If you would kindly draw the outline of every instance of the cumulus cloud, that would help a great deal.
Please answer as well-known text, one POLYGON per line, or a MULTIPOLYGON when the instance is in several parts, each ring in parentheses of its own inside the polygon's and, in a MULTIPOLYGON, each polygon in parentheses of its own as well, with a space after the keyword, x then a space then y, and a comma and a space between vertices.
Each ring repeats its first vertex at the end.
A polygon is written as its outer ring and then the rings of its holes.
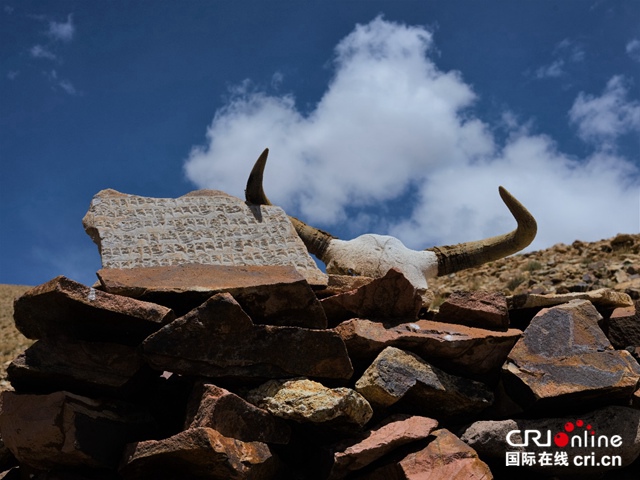
POLYGON ((629 56, 631 58, 636 61, 640 62, 640 40, 638 39, 632 39, 626 46, 626 52, 629 56))
POLYGON ((539 67, 535 72, 535 78, 539 79, 550 78, 557 78, 566 75, 567 66, 573 63, 578 63, 583 61, 585 57, 585 53, 582 47, 577 43, 568 39, 564 39, 555 46, 551 55, 556 59, 549 64, 539 67))
POLYGON ((615 76, 610 79, 601 95, 595 96, 581 92, 575 101, 569 113, 571 121, 577 125, 579 135, 584 141, 607 148, 614 148, 617 138, 630 132, 640 132, 640 102, 628 100, 628 89, 626 81, 622 76, 615 76))
MULTIPOLYGON (((394 234, 414 248, 477 239, 511 230, 515 223, 498 196, 497 185, 504 185, 532 211, 539 221, 539 234, 533 248, 579 239, 592 240, 638 229, 638 194, 640 187, 640 173, 634 164, 610 151, 597 150, 582 160, 560 152, 552 137, 533 133, 512 114, 506 111, 499 125, 489 125, 472 110, 478 97, 459 71, 442 71, 430 57, 435 48, 432 34, 427 28, 393 23, 379 17, 365 25, 359 25, 335 47, 334 74, 324 94, 311 111, 300 109, 293 94, 271 94, 247 81, 233 90, 224 107, 217 111, 206 133, 206 144, 193 147, 185 163, 186 176, 199 187, 220 189, 242 197, 248 173, 264 146, 272 147, 265 178, 265 189, 272 202, 283 206, 288 212, 340 236, 349 237, 369 231, 394 234), (507 129, 510 135, 500 144, 492 132, 494 128, 507 129)), ((583 104, 595 99, 583 95, 583 104)))
POLYGON ((70 14, 65 22, 49 21, 48 35, 53 39, 57 41, 68 42, 72 40, 75 32, 75 27, 72 19, 72 15, 70 14))
POLYGON ((45 59, 50 60, 56 60, 56 55, 44 46, 40 45, 35 45, 30 49, 30 53, 33 58, 45 59))

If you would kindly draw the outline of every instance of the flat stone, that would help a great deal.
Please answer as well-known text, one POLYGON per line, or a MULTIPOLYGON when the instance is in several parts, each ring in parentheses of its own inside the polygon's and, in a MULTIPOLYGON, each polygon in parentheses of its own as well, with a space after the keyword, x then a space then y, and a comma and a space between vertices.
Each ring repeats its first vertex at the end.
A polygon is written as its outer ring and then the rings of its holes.
POLYGON ((191 428, 166 439, 142 441, 128 446, 120 472, 125 480, 144 480, 148 479, 171 480, 181 478, 244 480, 244 479, 259 480, 275 478, 275 474, 278 468, 278 461, 266 444, 258 442, 245 442, 224 436, 212 428, 191 428))
POLYGON ((461 291, 455 291, 440 306, 434 320, 447 323, 459 324, 474 327, 500 331, 507 331, 509 326, 509 314, 505 295, 498 292, 489 292, 477 291, 473 292, 461 291))
POLYGON ((362 319, 352 319, 338 325, 335 330, 345 342, 351 358, 355 361, 372 361, 384 348, 391 346, 415 353, 425 359, 435 362, 441 367, 453 372, 468 374, 484 374, 498 371, 506 359, 508 354, 522 333, 519 329, 509 329, 507 333, 424 320, 387 327, 381 323, 362 319))
POLYGON ((287 423, 264 410, 257 407, 235 394, 215 385, 200 382, 194 389, 187 410, 185 425, 185 429, 205 427, 214 429, 225 436, 248 442, 260 442, 280 444, 287 444, 290 438, 291 430, 287 423))
POLYGON ((173 266, 145 267, 126 269, 100 269, 97 274, 105 291, 165 305, 183 314, 198 306, 214 294, 228 292, 234 297, 255 323, 277 325, 297 326, 309 328, 327 328, 327 321, 324 311, 309 284, 293 266, 234 266, 191 264, 173 266))
POLYGON ((59 390, 65 390, 87 395, 108 395, 122 397, 139 391, 144 385, 144 380, 149 378, 151 373, 134 347, 110 343, 86 342, 68 338, 53 338, 47 337, 36 342, 14 360, 7 369, 8 378, 16 390, 23 392, 48 393, 59 390))
POLYGON ((146 359, 153 368, 182 374, 218 378, 282 378, 298 376, 333 379, 349 379, 354 372, 344 343, 338 334, 332 331, 279 326, 255 325, 229 293, 216 294, 199 307, 174 321, 146 339, 143 344, 143 352, 146 359))
POLYGON ((108 293, 86 286, 60 275, 46 283, 33 288, 17 299, 14 304, 14 318, 17 329, 29 339, 39 339, 48 336, 69 336, 83 340, 121 343, 129 345, 137 345, 149 335, 176 318, 173 311, 168 308, 155 304, 108 293))
POLYGON ((268 411, 277 417, 302 423, 308 423, 333 427, 341 427, 345 425, 353 425, 361 427, 369 421, 373 413, 370 405, 362 396, 352 389, 342 387, 336 388, 328 388, 317 382, 306 379, 296 379, 292 380, 272 380, 249 392, 247 399, 255 405, 268 411))
POLYGON ((510 396, 525 408, 564 404, 568 405, 581 401, 611 401, 615 399, 630 399, 640 378, 640 366, 628 351, 615 351, 598 325, 601 316, 590 302, 585 300, 575 300, 569 303, 542 310, 534 318, 509 355, 503 369, 505 386, 510 396))
MULTIPOLYGON (((608 406, 578 415, 536 419, 525 419, 521 418, 496 421, 478 421, 467 427, 461 435, 461 439, 476 451, 482 458, 496 460, 504 465, 507 452, 520 456, 525 453, 532 455, 538 460, 540 454, 551 454, 551 465, 540 465, 538 461, 525 467, 545 476, 556 475, 563 477, 571 475, 581 478, 588 474, 593 475, 615 469, 600 462, 606 454, 609 460, 619 455, 621 463, 620 468, 630 465, 640 457, 640 410, 621 406, 608 406), (528 431, 540 432, 539 446, 531 439, 525 444, 523 432, 528 431), (593 457, 595 461, 587 466, 577 466, 574 460, 577 456, 584 457, 593 457), (554 464, 553 459, 559 454, 567 457, 567 465, 554 464), (611 442, 614 436, 620 436, 620 445, 616 447, 611 442), (507 444, 507 436, 513 432, 509 438, 514 445, 507 444), (565 446, 558 446, 563 444, 563 435, 568 442, 565 446), (556 445, 556 437, 561 443, 556 445)), ((613 475, 609 478, 617 478, 613 475)))
POLYGON ((607 337, 615 348, 619 349, 640 346, 640 301, 637 301, 634 307, 620 307, 615 309, 611 314, 607 321, 607 337))
POLYGON ((220 191, 210 190, 195 191, 178 198, 151 198, 125 194, 109 189, 96 193, 83 220, 85 230, 99 248, 103 268, 125 268, 179 265, 193 263, 213 265, 241 266, 254 265, 292 265, 313 285, 327 285, 327 278, 318 268, 283 210, 276 206, 250 206, 240 199, 220 191))
POLYGON ((381 468, 362 478, 369 480, 420 480, 424 479, 435 480, 466 479, 476 479, 491 480, 493 476, 487 464, 482 461, 474 450, 448 430, 440 429, 432 433, 434 438, 424 449, 411 453, 398 462, 381 468))
POLYGON ((524 294, 512 296, 507 298, 509 310, 550 307, 567 303, 573 300, 587 300, 597 307, 604 308, 613 308, 633 306, 633 301, 629 295, 625 293, 605 288, 584 292, 575 292, 563 294, 524 294))
POLYGON ((144 415, 110 402, 105 402, 75 395, 67 392, 57 392, 47 395, 22 395, 6 391, 0 394, 0 432, 6 445, 21 464, 37 469, 46 470, 65 466, 115 469, 118 464, 125 446, 143 432, 147 435, 151 422, 150 418, 144 415))
POLYGON ((415 354, 392 347, 388 347, 383 350, 355 384, 355 389, 375 407, 387 408, 395 404, 400 411, 421 414, 437 418, 448 418, 478 412, 490 406, 493 401, 493 394, 486 384, 449 374, 431 365, 415 354))
POLYGON ((420 416, 396 415, 390 417, 382 424, 363 433, 357 441, 346 442, 335 446, 334 461, 329 478, 334 479, 342 478, 351 472, 359 470, 367 466, 391 452, 404 445, 427 438, 437 427, 438 423, 435 419, 420 416))
POLYGON ((323 299, 321 302, 331 325, 335 325, 341 321, 356 317, 388 320, 393 319, 401 319, 405 322, 415 320, 422 305, 422 298, 416 289, 398 269, 391 269, 383 277, 376 279, 354 290, 323 299))

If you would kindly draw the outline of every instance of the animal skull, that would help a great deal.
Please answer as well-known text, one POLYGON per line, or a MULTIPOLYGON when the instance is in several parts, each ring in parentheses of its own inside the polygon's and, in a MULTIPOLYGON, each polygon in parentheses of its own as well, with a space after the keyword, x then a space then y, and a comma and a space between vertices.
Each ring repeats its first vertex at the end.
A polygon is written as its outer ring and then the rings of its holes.
MULTIPOLYGON (((422 290, 427 288, 427 279, 445 275, 464 269, 480 265, 513 254, 529 245, 535 237, 537 230, 536 221, 526 208, 503 187, 499 187, 500 196, 517 221, 517 228, 512 232, 482 240, 463 243, 455 245, 435 247, 421 251, 410 250, 399 239, 389 236, 373 234, 366 234, 348 241, 338 239, 328 233, 310 226, 294 217, 289 217, 308 250, 325 263, 328 273, 359 275, 377 278, 383 276, 392 268, 399 269, 415 287, 422 290)), ((263 175, 269 149, 265 149, 254 165, 248 180, 245 196, 248 203, 260 205, 271 205, 263 190, 263 175)))

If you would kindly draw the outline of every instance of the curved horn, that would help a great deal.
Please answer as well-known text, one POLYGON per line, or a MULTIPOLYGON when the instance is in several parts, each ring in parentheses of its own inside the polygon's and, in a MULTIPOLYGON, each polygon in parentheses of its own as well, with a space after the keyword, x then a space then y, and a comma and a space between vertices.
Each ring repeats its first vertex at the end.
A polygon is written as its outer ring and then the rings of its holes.
MULTIPOLYGON (((289 217, 295 229, 310 253, 314 254, 318 258, 326 263, 324 256, 331 240, 337 238, 328 233, 310 226, 294 217, 290 216, 289 217)), ((258 205, 272 205, 263 190, 263 175, 269 151, 267 147, 257 160, 249 176, 245 192, 245 198, 248 203, 258 205)))
POLYGON ((534 218, 526 208, 505 189, 500 186, 499 191, 501 197, 517 222, 517 228, 509 233, 478 241, 462 243, 458 245, 434 247, 428 250, 433 251, 438 259, 438 277, 502 258, 517 252, 528 246, 536 236, 537 230, 537 224, 534 218))

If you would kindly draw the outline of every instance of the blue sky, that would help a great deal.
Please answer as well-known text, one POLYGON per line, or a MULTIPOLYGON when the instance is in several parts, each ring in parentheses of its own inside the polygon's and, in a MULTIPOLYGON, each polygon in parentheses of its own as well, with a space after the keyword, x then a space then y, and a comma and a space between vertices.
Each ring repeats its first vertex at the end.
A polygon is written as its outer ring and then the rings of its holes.
POLYGON ((579 239, 591 241, 640 230, 640 1, 625 1, 292 1, 0 1, 0 283, 37 285, 61 274, 91 285, 101 258, 80 223, 94 194, 106 188, 143 196, 176 197, 198 188, 215 188, 242 197, 247 175, 263 147, 272 150, 264 179, 267 195, 288 212, 346 239, 368 232, 394 235, 415 249, 487 237, 513 229, 513 221, 498 196, 497 185, 503 185, 529 208, 539 222, 539 234, 531 249, 579 239))

